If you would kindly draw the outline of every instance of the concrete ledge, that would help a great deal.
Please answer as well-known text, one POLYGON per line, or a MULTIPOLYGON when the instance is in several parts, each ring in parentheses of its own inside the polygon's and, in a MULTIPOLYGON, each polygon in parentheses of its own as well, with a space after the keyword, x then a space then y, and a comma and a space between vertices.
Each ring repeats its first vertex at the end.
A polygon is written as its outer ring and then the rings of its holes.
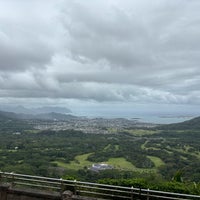
POLYGON ((0 187, 0 200, 7 200, 7 193, 9 186, 3 185, 1 186, 0 187))
POLYGON ((50 192, 52 191, 45 192, 40 190, 30 189, 23 188, 23 189, 16 188, 12 188, 8 185, 0 185, 0 200, 61 200, 61 196, 60 193, 56 192, 50 192))
POLYGON ((23 188, 13 188, 9 186, 11 185, 0 185, 0 200, 103 200, 99 198, 85 197, 77 195, 74 195, 72 191, 64 191, 61 196, 60 192, 45 191, 33 189, 23 188))
POLYGON ((31 198, 29 199, 34 198, 48 200, 60 200, 61 198, 59 193, 55 193, 55 192, 52 193, 51 191, 47 192, 39 191, 40 190, 24 189, 17 189, 9 188, 8 193, 8 197, 11 196, 25 196, 31 198))

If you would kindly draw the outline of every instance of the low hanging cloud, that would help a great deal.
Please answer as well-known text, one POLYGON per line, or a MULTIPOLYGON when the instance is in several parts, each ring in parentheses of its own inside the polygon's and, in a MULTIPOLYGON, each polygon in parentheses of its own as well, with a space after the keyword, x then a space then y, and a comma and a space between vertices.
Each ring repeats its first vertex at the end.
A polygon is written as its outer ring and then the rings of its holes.
POLYGON ((149 0, 136 1, 110 0, 77 1, 65 0, 46 0, 42 1, 36 0, 27 1, 23 0, 17 2, 12 0, 0 3, 0 98, 26 98, 73 99, 103 101, 128 101, 148 103, 190 103, 198 104, 200 100, 200 70, 199 65, 200 59, 199 55, 200 49, 200 19, 199 14, 200 2, 193 0, 189 1, 185 0, 170 1, 164 0, 159 1, 149 0))

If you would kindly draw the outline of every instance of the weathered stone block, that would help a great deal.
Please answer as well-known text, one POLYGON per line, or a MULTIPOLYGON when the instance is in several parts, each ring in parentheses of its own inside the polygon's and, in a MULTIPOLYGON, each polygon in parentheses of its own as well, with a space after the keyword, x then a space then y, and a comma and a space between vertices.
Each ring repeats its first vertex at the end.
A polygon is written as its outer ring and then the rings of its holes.
POLYGON ((68 190, 69 191, 64 191, 62 195, 62 200, 72 200, 73 193, 72 192, 68 190))

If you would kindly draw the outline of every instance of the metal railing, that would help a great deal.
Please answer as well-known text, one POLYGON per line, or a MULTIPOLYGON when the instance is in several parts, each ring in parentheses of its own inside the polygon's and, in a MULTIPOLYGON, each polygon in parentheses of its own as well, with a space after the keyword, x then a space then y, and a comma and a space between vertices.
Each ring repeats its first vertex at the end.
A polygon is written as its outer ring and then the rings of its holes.
POLYGON ((68 180, 52 178, 28 175, 11 173, 4 172, 0 172, 0 184, 9 184, 11 188, 18 188, 16 187, 25 188, 34 188, 47 191, 56 191, 61 193, 66 190, 70 190, 76 195, 106 199, 128 199, 135 200, 133 199, 150 200, 158 199, 179 200, 200 200, 200 196, 196 195, 183 194, 167 192, 158 191, 146 189, 135 188, 131 187, 126 187, 109 185, 94 183, 84 182, 73 180, 68 180))

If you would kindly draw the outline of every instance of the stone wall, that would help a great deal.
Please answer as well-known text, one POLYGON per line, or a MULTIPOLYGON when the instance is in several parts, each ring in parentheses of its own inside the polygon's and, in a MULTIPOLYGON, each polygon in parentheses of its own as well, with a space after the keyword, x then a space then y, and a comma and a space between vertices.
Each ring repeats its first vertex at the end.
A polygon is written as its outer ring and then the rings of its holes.
POLYGON ((0 200, 62 200, 61 196, 59 193, 51 192, 46 192, 30 189, 22 189, 12 188, 7 185, 1 185, 0 188, 0 200))
POLYGON ((76 195, 75 195, 70 191, 66 191, 61 194, 56 192, 47 192, 31 189, 23 189, 13 188, 8 185, 0 185, 0 200, 97 200, 97 198, 83 197, 76 195))

